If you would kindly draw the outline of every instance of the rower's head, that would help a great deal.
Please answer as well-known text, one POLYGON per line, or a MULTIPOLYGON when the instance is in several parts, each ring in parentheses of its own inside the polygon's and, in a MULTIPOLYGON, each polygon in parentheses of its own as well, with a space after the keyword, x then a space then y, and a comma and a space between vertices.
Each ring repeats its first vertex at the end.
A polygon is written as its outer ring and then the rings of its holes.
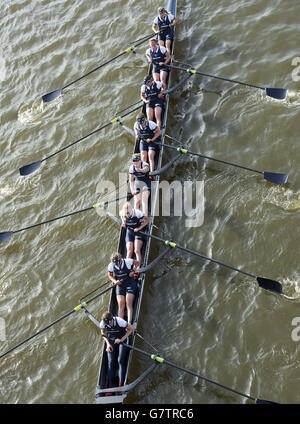
POLYGON ((144 77, 143 84, 148 86, 151 85, 152 81, 153 83, 153 79, 152 75, 148 75, 144 77))
POLYGON ((130 203, 131 202, 125 202, 122 207, 122 208, 120 212, 120 216, 125 217, 131 217, 133 213, 133 209, 130 203))
POLYGON ((162 19, 167 13, 167 12, 165 8, 163 7, 159 7, 158 10, 159 15, 162 19))
POLYGON ((115 265, 119 267, 121 266, 122 262, 122 255, 118 252, 116 252, 111 255, 111 262, 115 265))
POLYGON ((150 39, 149 43, 152 50, 156 51, 158 45, 158 41, 154 38, 152 39, 150 39))
POLYGON ((111 325, 113 320, 113 314, 110 312, 109 311, 105 312, 102 316, 102 320, 103 320, 105 325, 111 325))
POLYGON ((141 154, 139 153, 135 153, 132 158, 132 161, 134 165, 138 165, 141 161, 141 154))
POLYGON ((140 125, 145 126, 146 124, 146 118, 144 114, 143 113, 139 113, 136 117, 137 123, 140 125))

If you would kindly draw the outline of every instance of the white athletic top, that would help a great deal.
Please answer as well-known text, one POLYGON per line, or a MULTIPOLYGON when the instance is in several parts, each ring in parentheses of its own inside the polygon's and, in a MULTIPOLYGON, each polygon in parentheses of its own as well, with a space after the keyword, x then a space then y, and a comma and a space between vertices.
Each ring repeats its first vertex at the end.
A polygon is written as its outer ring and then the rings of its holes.
MULTIPOLYGON (((158 81, 156 83, 157 88, 160 89, 162 88, 162 82, 158 81)), ((141 92, 142 94, 145 93, 146 89, 146 85, 142 85, 141 88, 141 92)))
MULTIPOLYGON (((148 120, 150 130, 155 130, 157 126, 158 125, 154 122, 150 120, 148 120)), ((138 131, 139 131, 138 123, 136 122, 134 125, 134 129, 138 131)))
MULTIPOLYGON (((147 162, 143 162, 142 161, 141 166, 142 169, 146 167, 150 168, 148 163, 147 162)), ((134 165, 132 164, 129 169, 129 172, 130 174, 134 174, 134 165)), ((134 212, 132 216, 138 216, 136 217, 141 218, 144 216, 140 216, 137 214, 138 213, 141 211, 135 209, 132 211, 136 211, 137 212, 135 215, 134 212)))
MULTIPOLYGON (((158 45, 157 48, 160 49, 161 53, 164 54, 167 52, 167 49, 163 46, 158 45)), ((151 56, 150 52, 154 50, 150 48, 149 47, 146 51, 146 55, 149 54, 147 55, 151 56)))
MULTIPOLYGON (((126 328, 128 326, 128 322, 123 319, 119 317, 114 317, 114 319, 120 327, 122 327, 126 328)), ((100 329, 105 329, 105 324, 103 320, 100 323, 100 329)))
MULTIPOLYGON (((170 23, 174 20, 175 16, 170 13, 168 14, 167 15, 169 19, 170 23)), ((158 25, 159 19, 158 15, 154 20, 153 23, 154 24, 158 25)))
MULTIPOLYGON (((125 263, 128 269, 131 269, 132 265, 133 265, 134 261, 133 259, 124 259, 122 260, 126 262, 125 263)), ((112 272, 114 271, 114 264, 111 262, 108 266, 108 272, 112 272)), ((121 269, 116 266, 115 267, 118 269, 121 269)), ((137 216, 139 218, 141 217, 137 215, 134 216, 137 216)), ((141 213, 143 218, 144 215, 141 213)))

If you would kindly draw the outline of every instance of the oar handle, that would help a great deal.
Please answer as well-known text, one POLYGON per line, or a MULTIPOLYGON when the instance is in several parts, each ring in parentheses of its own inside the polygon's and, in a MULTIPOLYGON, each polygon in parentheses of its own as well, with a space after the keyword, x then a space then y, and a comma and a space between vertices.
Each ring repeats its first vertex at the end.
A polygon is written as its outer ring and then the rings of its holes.
POLYGON ((5 356, 11 352, 24 344, 32 339, 45 331, 54 325, 75 312, 74 308, 73 310, 67 313, 53 322, 26 339, 19 343, 2 354, 1 353, 0 358, 4 357, 5 356))
POLYGON ((190 151, 182 147, 176 147, 171 145, 160 143, 156 143, 171 149, 176 150, 185 154, 188 154, 210 160, 229 165, 243 169, 257 173, 264 174, 264 172, 247 167, 224 160, 218 159, 202 154, 190 151))
POLYGON ((92 135, 96 134, 96 133, 112 124, 113 123, 109 122, 90 133, 73 142, 59 150, 41 160, 41 162, 45 161, 64 151, 74 145, 82 141, 92 135))
POLYGON ((230 269, 251 277, 256 279, 257 277, 254 275, 239 269, 215 259, 206 256, 200 253, 187 248, 181 246, 176 243, 173 242, 168 240, 163 240, 162 238, 152 235, 154 234, 150 234, 142 233, 149 237, 155 239, 164 243, 168 246, 175 247, 185 252, 190 253, 194 255, 210 261, 219 265, 221 265, 230 269))
MULTIPOLYGON (((13 351, 27 342, 31 340, 59 322, 66 318, 75 312, 81 310, 83 306, 87 305, 97 298, 104 294, 113 288, 115 286, 111 286, 94 296, 90 299, 83 303, 81 303, 70 311, 54 321, 45 327, 16 345, 0 355, 0 359, 1 358, 13 351)), ((86 297, 85 295, 84 298, 86 297)))
POLYGON ((160 363, 166 364, 179 370, 194 376, 201 379, 218 386, 222 388, 230 391, 234 393, 247 398, 251 400, 256 401, 256 399, 250 395, 246 394, 234 389, 215 381, 210 379, 190 370, 180 366, 159 356, 158 354, 151 354, 140 349, 125 343, 123 343, 124 346, 130 349, 140 353, 151 358, 152 359, 160 363))
POLYGON ((203 76, 221 80, 235 83, 260 89, 265 90, 265 87, 263 87, 247 83, 242 82, 237 80, 229 79, 230 78, 221 77, 205 73, 194 70, 196 69, 191 68, 187 68, 187 69, 173 65, 164 65, 171 68, 188 72, 193 74, 197 74, 203 76))
POLYGON ((113 58, 103 63, 97 67, 80 77, 64 86, 62 89, 63 90, 77 82, 89 75, 98 70, 104 66, 110 63, 121 56, 127 53, 124 51, 122 52, 113 58))
MULTIPOLYGON (((104 129, 109 126, 116 122, 118 122, 118 118, 114 118, 113 120, 107 123, 90 133, 84 136, 68 145, 50 155, 40 161, 42 162, 53 157, 54 156, 60 153, 78 143, 82 141, 92 135, 93 135, 103 129, 104 129)), ((140 109, 140 106, 137 106, 126 113, 120 116, 120 118, 123 118, 127 116, 137 110, 140 109)))
POLYGON ((152 34, 144 38, 139 42, 134 45, 136 46, 131 46, 124 51, 120 53, 114 57, 108 60, 97 67, 93 69, 87 73, 73 81, 64 86, 62 89, 63 90, 82 79, 98 70, 104 66, 108 64, 127 53, 131 52, 134 53, 135 53, 134 48, 140 45, 146 41, 154 35, 152 34))
POLYGON ((65 218, 76 214, 81 213, 94 208, 94 206, 92 206, 84 209, 69 213, 65 215, 61 216, 45 221, 29 226, 15 231, 12 232, 15 233, 16 233, 39 226, 56 221, 57 220, 65 218))

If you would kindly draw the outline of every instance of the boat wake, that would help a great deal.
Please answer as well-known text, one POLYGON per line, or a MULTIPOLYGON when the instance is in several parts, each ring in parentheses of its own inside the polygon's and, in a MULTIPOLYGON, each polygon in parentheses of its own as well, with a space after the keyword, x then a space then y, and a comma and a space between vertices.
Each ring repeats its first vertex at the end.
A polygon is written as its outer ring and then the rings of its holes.
POLYGON ((284 291, 285 293, 282 295, 286 298, 290 300, 295 300, 300 299, 300 286, 299 282, 295 279, 290 279, 286 278, 288 279, 283 279, 284 291))
POLYGON ((18 119, 22 124, 27 125, 36 125, 40 124, 45 117, 53 111, 53 109, 59 110, 62 104, 62 95, 53 101, 48 103, 44 103, 40 97, 34 101, 32 105, 26 105, 22 106, 18 112, 18 119))
POLYGON ((271 203, 287 211, 292 211, 290 212, 297 211, 300 207, 300 197, 299 193, 295 193, 290 189, 286 189, 282 187, 278 186, 273 186, 265 195, 265 200, 267 203, 271 203))

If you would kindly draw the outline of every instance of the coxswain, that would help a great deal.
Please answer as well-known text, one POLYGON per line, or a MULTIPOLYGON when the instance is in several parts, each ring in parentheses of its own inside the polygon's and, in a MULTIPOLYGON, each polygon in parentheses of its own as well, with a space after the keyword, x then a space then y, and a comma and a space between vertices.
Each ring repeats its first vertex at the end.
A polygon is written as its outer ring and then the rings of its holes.
POLYGON ((178 22, 178 18, 173 15, 161 6, 158 10, 158 16, 154 19, 152 27, 153 31, 158 34, 159 40, 159 44, 166 47, 170 54, 171 52, 171 45, 174 35, 174 25, 178 22))
POLYGON ((141 159, 144 163, 149 161, 150 167, 150 171, 154 171, 155 167, 155 153, 158 146, 153 142, 161 136, 161 131, 157 124, 151 120, 147 120, 143 113, 139 113, 136 118, 136 122, 134 125, 134 129, 136 136, 136 140, 140 141, 139 146, 139 150, 141 154, 141 159))
POLYGON ((141 267, 142 261, 142 247, 145 236, 139 232, 150 223, 149 217, 144 215, 142 211, 138 209, 132 208, 130 202, 126 202, 121 209, 120 214, 122 221, 122 228, 126 228, 126 234, 125 238, 127 253, 127 258, 132 258, 134 251, 136 259, 136 265, 141 267))
POLYGON ((161 130, 162 123, 161 119, 162 111, 164 104, 164 99, 162 83, 159 81, 154 81, 152 75, 148 75, 143 79, 143 84, 141 88, 141 99, 145 102, 146 106, 146 113, 148 121, 152 121, 156 120, 157 125, 161 130))
MULTIPOLYGON (((108 388, 114 388, 116 367, 116 361, 118 361, 118 369, 119 379, 118 386, 121 387, 124 385, 126 376, 126 362, 128 350, 123 344, 128 337, 133 333, 134 329, 129 323, 120 317, 114 317, 111 312, 107 311, 102 316, 100 324, 101 333, 106 343, 106 349, 108 361, 108 388)), ((113 394, 109 392, 105 396, 110 396, 113 394)))
POLYGON ((146 50, 146 56, 149 62, 153 64, 153 77, 155 81, 161 81, 163 85, 164 91, 167 86, 167 78, 169 69, 166 65, 170 64, 171 57, 169 51, 163 46, 159 45, 156 39, 150 39, 150 48, 146 50))

